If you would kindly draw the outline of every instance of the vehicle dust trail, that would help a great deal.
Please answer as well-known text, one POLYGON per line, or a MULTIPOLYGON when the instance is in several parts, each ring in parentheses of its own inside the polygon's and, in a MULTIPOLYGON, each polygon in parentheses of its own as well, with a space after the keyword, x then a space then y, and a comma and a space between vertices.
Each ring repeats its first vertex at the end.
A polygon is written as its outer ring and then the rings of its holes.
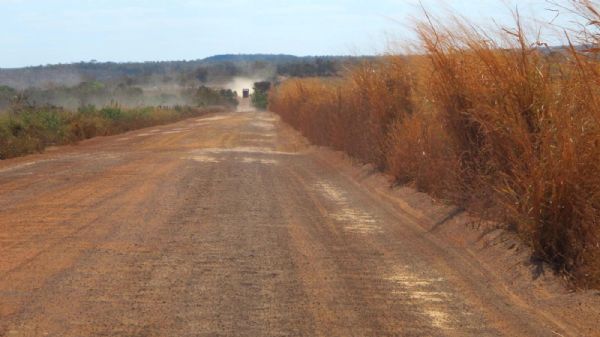
POLYGON ((441 244, 405 215, 390 208, 319 159, 302 138, 269 113, 251 111, 217 114, 116 136, 92 139, 75 146, 58 148, 40 155, 0 162, 0 336, 458 336, 553 336, 555 332, 570 335, 546 317, 507 295, 503 288, 482 282, 481 270, 448 245, 441 244))

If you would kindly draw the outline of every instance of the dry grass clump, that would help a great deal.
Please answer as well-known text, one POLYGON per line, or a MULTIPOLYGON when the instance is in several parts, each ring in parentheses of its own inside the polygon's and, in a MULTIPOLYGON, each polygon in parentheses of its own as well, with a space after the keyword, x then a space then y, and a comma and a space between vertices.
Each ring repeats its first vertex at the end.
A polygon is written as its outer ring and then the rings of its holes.
POLYGON ((597 67, 597 62, 579 54, 573 49, 553 58, 546 55, 546 50, 537 43, 528 42, 518 20, 515 30, 504 30, 491 38, 475 27, 463 25, 452 29, 429 23, 418 28, 420 36, 431 62, 433 73, 429 80, 431 96, 447 130, 460 155, 461 184, 471 193, 464 196, 467 205, 471 196, 487 201, 498 208, 503 220, 515 226, 517 230, 533 247, 536 255, 555 264, 578 279, 600 279, 600 270, 590 270, 598 253, 598 225, 600 188, 597 178, 600 160, 600 123, 600 107, 597 103, 599 88, 590 81, 596 76, 591 70, 597 67))
POLYGON ((459 175, 459 161, 455 150, 451 145, 448 134, 436 114, 416 114, 394 124, 388 134, 389 149, 386 156, 387 160, 387 172, 394 176, 398 184, 411 184, 418 190, 427 192, 436 197, 447 199, 455 199, 461 188, 457 183, 459 175))
POLYGON ((600 101, 600 62, 598 56, 598 12, 590 2, 580 0, 578 8, 592 26, 582 35, 588 49, 568 48, 553 50, 534 39, 528 39, 517 15, 513 29, 486 30, 455 19, 450 27, 430 18, 417 26, 423 55, 409 57, 391 56, 377 62, 365 63, 334 82, 314 79, 289 81, 272 91, 270 107, 315 142, 341 149, 394 175, 399 183, 411 183, 418 188, 510 225, 533 247, 535 256, 550 262, 559 270, 582 286, 600 287, 600 101))
POLYGON ((389 143, 386 135, 394 123, 413 113, 413 105, 411 99, 411 77, 404 69, 406 61, 394 57, 381 61, 363 63, 355 68, 343 79, 291 79, 274 89, 270 96, 270 109, 279 113, 283 119, 296 127, 313 142, 320 145, 330 145, 337 149, 344 150, 353 156, 366 162, 374 163, 382 169, 387 166, 386 154, 389 143))

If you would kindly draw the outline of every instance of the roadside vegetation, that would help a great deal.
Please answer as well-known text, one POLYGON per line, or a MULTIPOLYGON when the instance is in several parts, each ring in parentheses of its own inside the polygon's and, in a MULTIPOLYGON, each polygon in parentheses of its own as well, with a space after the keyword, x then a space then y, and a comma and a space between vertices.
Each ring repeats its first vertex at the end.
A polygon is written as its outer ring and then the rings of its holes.
POLYGON ((100 135, 108 135, 153 125, 167 123, 199 114, 217 107, 235 108, 238 104, 238 93, 228 88, 239 78, 254 80, 260 78, 266 80, 255 83, 255 93, 252 97, 253 104, 260 109, 267 109, 270 82, 279 77, 294 76, 335 76, 342 67, 358 62, 361 58, 351 57, 297 57, 289 55, 218 55, 201 60, 189 61, 131 63, 100 63, 95 61, 11 69, 0 69, 0 160, 41 151, 49 145, 65 144, 100 135))
POLYGON ((259 109, 265 110, 268 106, 268 95, 271 87, 271 83, 267 81, 262 81, 254 83, 253 90, 253 94, 251 95, 251 99, 253 106, 259 109))
POLYGON ((580 287, 600 287, 600 44, 600 14, 591 2, 580 0, 572 3, 572 8, 585 20, 582 32, 570 33, 564 47, 552 48, 534 38, 530 39, 517 14, 515 26, 491 31, 457 19, 441 20, 429 17, 415 27, 419 37, 419 51, 409 56, 391 55, 379 60, 372 60, 355 67, 339 78, 289 79, 271 91, 269 108, 315 143, 341 150, 392 175, 399 184, 411 184, 420 190, 476 213, 486 219, 497 221, 516 231, 533 249, 535 258, 549 262, 580 287))
POLYGON ((183 87, 179 86, 155 87, 150 88, 122 83, 115 85, 107 84, 97 81, 82 82, 74 86, 54 86, 46 88, 31 87, 24 90, 19 90, 6 86, 0 86, 0 110, 7 110, 16 99, 32 106, 58 106, 72 110, 76 110, 81 107, 90 105, 105 106, 117 105, 129 108, 135 108, 147 106, 167 106, 172 107, 180 105, 202 106, 219 105, 237 106, 237 94, 229 89, 218 89, 202 85, 195 87, 183 87))
POLYGON ((217 55, 202 60, 134 63, 103 63, 94 61, 30 67, 15 69, 0 69, 0 86, 5 85, 20 90, 36 88, 74 87, 83 82, 99 82, 110 88, 122 85, 137 87, 156 87, 160 88, 176 86, 185 87, 196 87, 200 85, 220 84, 225 83, 236 77, 258 78, 272 80, 280 76, 295 76, 299 77, 316 76, 335 76, 345 67, 361 61, 364 57, 329 56, 317 57, 298 57, 290 55, 270 55, 266 54, 242 55, 217 55))
POLYGON ((80 108, 78 112, 71 112, 57 107, 29 108, 6 114, 0 116, 0 160, 43 151, 47 146, 69 144, 92 137, 112 135, 136 129, 169 123, 219 110, 215 107, 208 109, 189 107, 175 107, 171 108, 155 107, 124 109, 117 106, 98 109, 92 106, 80 108))
POLYGON ((215 111, 233 107, 238 104, 235 93, 230 90, 210 88, 203 86, 180 93, 187 98, 188 105, 123 107, 110 97, 124 97, 129 94, 131 99, 142 94, 124 89, 115 93, 106 89, 101 83, 89 83, 85 82, 73 88, 57 88, 50 94, 59 96, 66 93, 80 106, 74 109, 49 104, 39 105, 29 95, 33 89, 22 92, 6 87, 0 87, 0 99, 5 98, 4 111, 0 110, 0 160, 43 151, 47 146, 74 143, 81 140, 99 136, 111 135, 146 127, 169 123, 215 111), (101 98, 112 103, 99 108, 90 102, 96 102, 101 98))
POLYGON ((223 106, 234 107, 238 105, 239 103, 237 99, 238 94, 230 89, 215 89, 205 86, 200 86, 197 90, 193 90, 187 94, 190 102, 197 106, 203 107, 212 106, 223 106))

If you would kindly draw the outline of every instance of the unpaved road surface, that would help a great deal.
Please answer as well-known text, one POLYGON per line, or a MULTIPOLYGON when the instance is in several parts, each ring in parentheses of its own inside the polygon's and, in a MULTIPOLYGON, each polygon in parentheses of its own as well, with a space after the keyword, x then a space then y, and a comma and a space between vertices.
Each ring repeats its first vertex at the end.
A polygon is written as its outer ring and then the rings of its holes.
POLYGON ((310 152, 302 140, 269 113, 250 112, 217 114, 116 136, 93 139, 76 146, 57 148, 42 154, 0 163, 0 336, 436 336, 567 336, 569 331, 557 318, 538 313, 500 287, 491 286, 477 265, 437 241, 406 216, 385 205, 310 152))

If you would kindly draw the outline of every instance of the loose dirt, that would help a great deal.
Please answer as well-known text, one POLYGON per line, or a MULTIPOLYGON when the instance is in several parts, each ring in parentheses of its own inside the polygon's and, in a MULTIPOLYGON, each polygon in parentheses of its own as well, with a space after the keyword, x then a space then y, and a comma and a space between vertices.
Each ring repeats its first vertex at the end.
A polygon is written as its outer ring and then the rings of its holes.
POLYGON ((269 112, 237 112, 217 114, 123 135, 93 139, 74 146, 56 148, 44 154, 0 162, 0 336, 434 336, 599 336, 600 296, 593 292, 569 292, 551 272, 534 275, 539 266, 528 265, 526 248, 514 248, 507 233, 468 229, 469 217, 407 188, 391 190, 385 178, 367 167, 354 166, 339 153, 307 146, 306 141, 269 112))

